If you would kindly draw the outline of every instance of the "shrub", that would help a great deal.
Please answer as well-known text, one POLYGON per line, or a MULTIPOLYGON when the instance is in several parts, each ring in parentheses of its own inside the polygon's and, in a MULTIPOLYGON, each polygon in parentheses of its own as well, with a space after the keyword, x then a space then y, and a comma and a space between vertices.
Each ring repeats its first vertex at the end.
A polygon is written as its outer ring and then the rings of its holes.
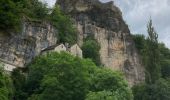
POLYGON ((97 65, 98 65, 102 64, 100 62, 100 53, 99 55, 100 45, 96 42, 98 41, 91 39, 89 39, 84 42, 82 47, 83 55, 84 58, 91 58, 93 62, 97 65))

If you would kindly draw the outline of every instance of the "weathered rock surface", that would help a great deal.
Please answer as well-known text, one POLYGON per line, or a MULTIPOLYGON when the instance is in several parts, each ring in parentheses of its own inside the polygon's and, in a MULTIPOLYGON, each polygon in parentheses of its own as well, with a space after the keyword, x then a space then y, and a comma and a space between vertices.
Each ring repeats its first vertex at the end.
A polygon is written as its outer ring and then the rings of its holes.
POLYGON ((1 34, 0 39, 0 58, 3 59, 3 62, 8 62, 18 67, 23 67, 31 61, 35 56, 39 55, 42 49, 52 45, 56 44, 57 40, 57 32, 54 27, 50 24, 45 22, 37 22, 25 21, 23 24, 22 33, 17 34, 13 34, 5 36, 1 34))
POLYGON ((106 3, 102 3, 97 0, 58 0, 56 4, 59 5, 62 10, 67 14, 71 15, 71 17, 75 20, 75 24, 77 28, 79 34, 78 35, 78 44, 82 46, 83 40, 83 39, 87 37, 88 36, 94 36, 95 38, 101 46, 100 55, 102 64, 105 66, 114 70, 118 70, 124 72, 125 75, 128 81, 130 86, 137 84, 144 81, 145 78, 144 69, 140 61, 140 58, 136 50, 128 27, 125 23, 122 17, 121 11, 111 2, 106 3))
MULTIPOLYGON (((145 76, 144 72, 144 68, 140 62, 140 58, 136 50, 128 27, 125 23, 122 17, 121 11, 111 2, 106 3, 102 3, 97 0, 57 0, 57 4, 59 4, 62 10, 67 14, 71 15, 75 22, 75 26, 77 27, 78 33, 78 43, 80 46, 83 44, 83 40, 88 36, 93 36, 98 42, 101 46, 100 55, 101 61, 103 65, 113 70, 118 70, 124 72, 125 76, 128 81, 130 86, 131 86, 144 81, 145 76)), ((41 53, 41 51, 48 47, 56 45, 57 41, 57 32, 55 28, 51 24, 44 22, 35 22, 25 21, 23 24, 22 33, 17 35, 18 34, 13 34, 6 36, 0 33, 0 61, 2 61, 7 65, 6 69, 11 71, 15 66, 19 67, 23 67, 30 62, 33 58, 41 53)), ((77 50, 80 51, 75 45, 72 49, 73 54, 77 55, 77 50)), ((78 52, 79 55, 83 52, 78 52)))

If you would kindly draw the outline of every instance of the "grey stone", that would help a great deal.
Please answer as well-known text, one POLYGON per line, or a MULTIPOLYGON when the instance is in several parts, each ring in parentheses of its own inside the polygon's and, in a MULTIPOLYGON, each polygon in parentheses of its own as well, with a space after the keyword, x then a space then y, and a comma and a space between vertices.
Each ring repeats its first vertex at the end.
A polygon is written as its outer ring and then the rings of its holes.
POLYGON ((10 62, 12 64, 16 66, 23 67, 24 67, 29 63, 30 63, 35 56, 39 55, 42 49, 56 44, 57 42, 57 31, 50 23, 44 22, 40 22, 24 21, 22 27, 22 32, 19 34, 12 34, 8 36, 1 36, 0 41, 0 58, 4 61, 10 62))
POLYGON ((97 40, 101 47, 100 52, 100 56, 102 64, 108 68, 115 70, 122 71, 124 74, 129 84, 129 86, 132 86, 139 83, 144 82, 145 79, 144 66, 142 66, 142 63, 133 42, 128 25, 126 25, 122 17, 122 14, 118 7, 115 6, 113 2, 103 3, 97 0, 57 0, 56 6, 57 5, 59 5, 63 11, 71 16, 74 20, 78 33, 78 44, 81 46, 83 43, 83 39, 90 35, 95 37, 94 38, 97 40))

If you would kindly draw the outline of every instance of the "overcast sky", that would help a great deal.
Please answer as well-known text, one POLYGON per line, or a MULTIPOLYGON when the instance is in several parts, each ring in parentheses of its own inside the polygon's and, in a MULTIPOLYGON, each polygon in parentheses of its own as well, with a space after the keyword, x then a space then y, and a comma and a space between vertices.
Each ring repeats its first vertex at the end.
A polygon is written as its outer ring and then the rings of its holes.
MULTIPOLYGON (((146 26, 148 21, 150 17, 153 19, 153 23, 156 30, 159 35, 159 40, 163 42, 170 48, 170 0, 113 0, 115 3, 121 10, 123 14, 124 19, 129 26, 131 33, 135 34, 138 33, 143 34, 147 34, 147 30, 146 26)), ((54 5, 54 4, 56 0, 42 0, 47 2, 50 6, 54 5)), ((99 1, 105 2, 112 1, 110 0, 101 0, 99 1)))

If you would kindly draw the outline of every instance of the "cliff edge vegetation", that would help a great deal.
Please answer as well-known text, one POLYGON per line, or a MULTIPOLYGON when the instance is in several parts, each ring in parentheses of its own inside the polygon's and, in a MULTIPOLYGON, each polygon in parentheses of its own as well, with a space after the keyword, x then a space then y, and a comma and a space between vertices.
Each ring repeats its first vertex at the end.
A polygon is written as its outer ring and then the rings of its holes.
POLYGON ((43 22, 45 21, 50 23, 58 29, 58 36, 59 42, 63 42, 64 43, 66 42, 72 44, 76 43, 76 30, 73 26, 72 21, 69 16, 67 16, 62 12, 60 10, 57 6, 53 8, 48 8, 46 4, 43 3, 38 0, 1 0, 0 5, 0 12, 1 16, 0 17, 0 33, 7 34, 16 33, 21 33, 22 27, 22 23, 23 25, 24 21, 32 21, 36 23, 37 22, 43 22))

